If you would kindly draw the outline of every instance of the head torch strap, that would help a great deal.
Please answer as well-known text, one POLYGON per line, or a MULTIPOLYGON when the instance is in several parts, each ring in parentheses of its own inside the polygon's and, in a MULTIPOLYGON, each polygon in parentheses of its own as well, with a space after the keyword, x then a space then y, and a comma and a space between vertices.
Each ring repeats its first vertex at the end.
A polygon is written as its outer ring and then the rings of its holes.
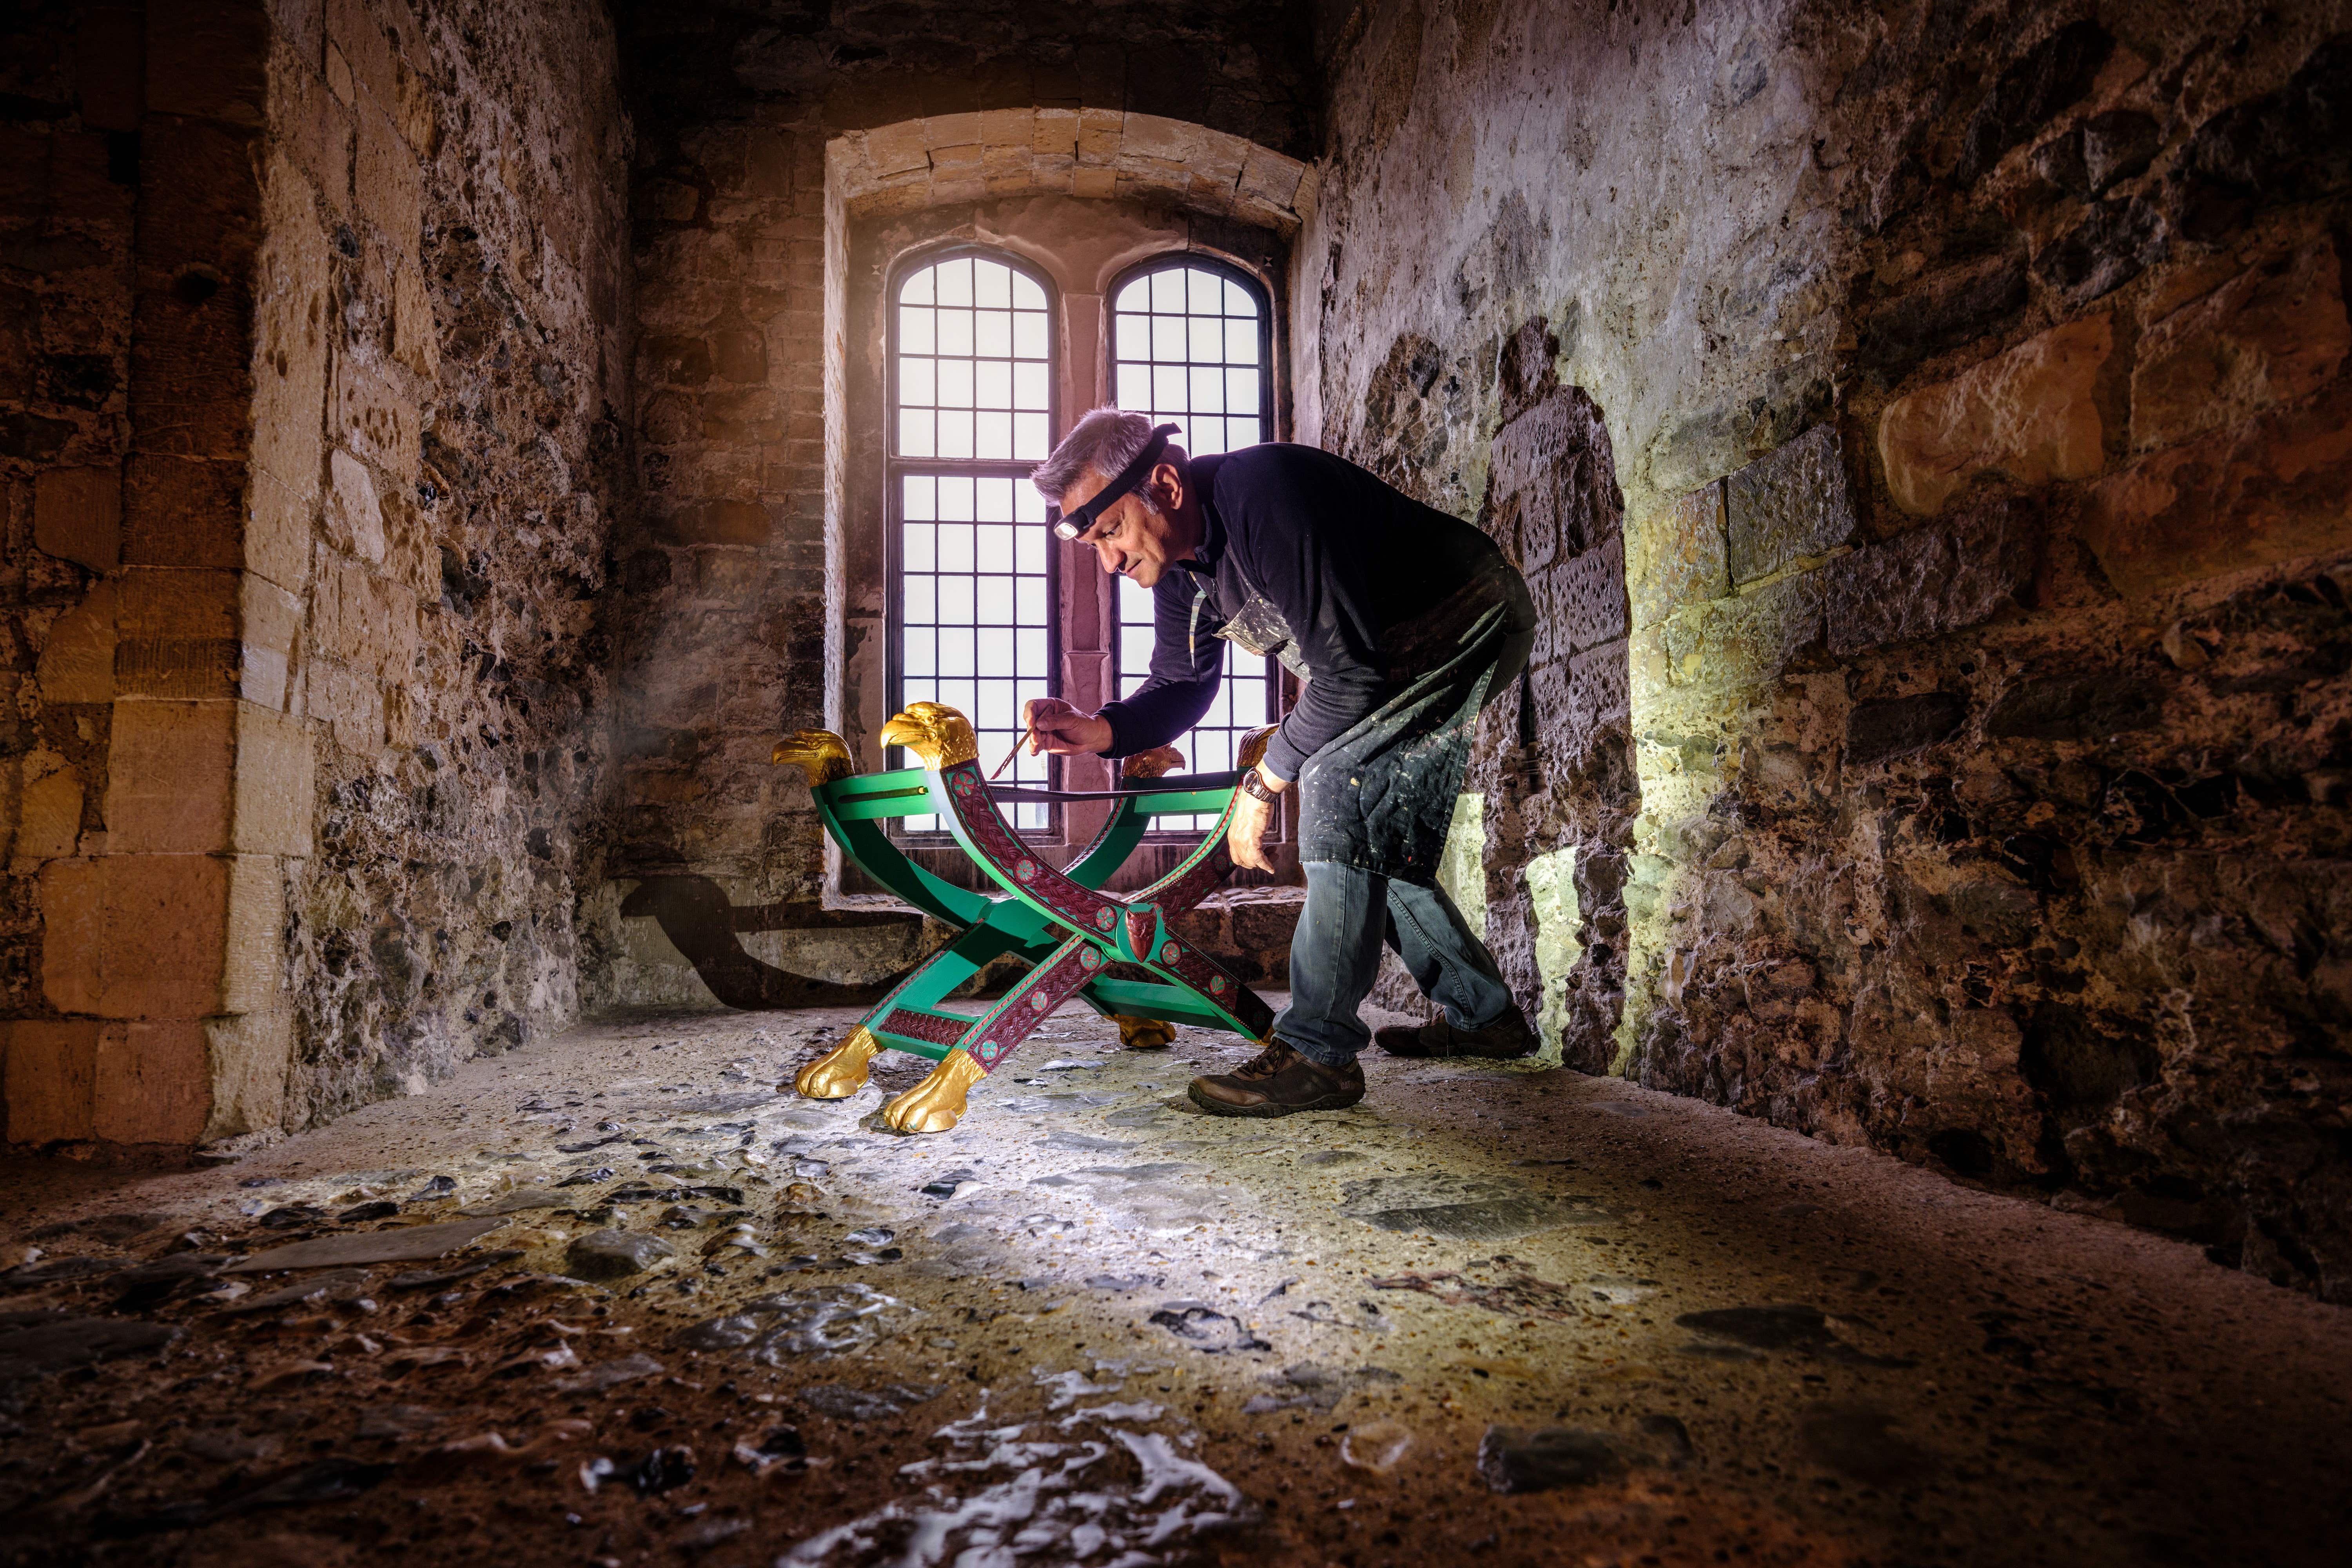
POLYGON ((1066 540, 1078 540, 1093 528, 1102 512, 1140 485, 1167 448, 1170 437, 1181 430, 1181 426, 1172 423, 1157 426, 1144 448, 1107 485, 1085 505, 1064 512, 1057 507, 1049 510, 1049 520, 1056 535, 1066 540))

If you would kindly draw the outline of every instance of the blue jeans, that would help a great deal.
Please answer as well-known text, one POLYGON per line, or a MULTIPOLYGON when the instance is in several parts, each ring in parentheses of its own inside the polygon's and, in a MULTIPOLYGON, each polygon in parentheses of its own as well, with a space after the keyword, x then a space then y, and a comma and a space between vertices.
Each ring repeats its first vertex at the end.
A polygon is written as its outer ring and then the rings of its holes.
POLYGON ((1399 881, 1336 861, 1306 861, 1307 900, 1294 936, 1290 960, 1290 1004, 1275 1018, 1273 1035, 1323 1067, 1345 1068, 1370 1041, 1370 1032, 1360 1017, 1360 1007, 1376 982, 1382 942, 1394 949, 1424 994, 1440 1005, 1453 1026, 1468 1031, 1486 1027, 1503 1017, 1514 1001, 1491 955, 1443 889, 1399 881))

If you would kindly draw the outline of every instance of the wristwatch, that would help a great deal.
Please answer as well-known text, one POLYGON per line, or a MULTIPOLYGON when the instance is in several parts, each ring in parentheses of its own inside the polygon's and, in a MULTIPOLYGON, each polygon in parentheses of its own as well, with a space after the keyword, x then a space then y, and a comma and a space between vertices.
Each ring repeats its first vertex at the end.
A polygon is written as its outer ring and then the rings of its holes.
POLYGON ((1266 785, 1257 768, 1254 766, 1244 771, 1240 785, 1243 791, 1259 801, 1273 805, 1278 798, 1277 794, 1266 785))

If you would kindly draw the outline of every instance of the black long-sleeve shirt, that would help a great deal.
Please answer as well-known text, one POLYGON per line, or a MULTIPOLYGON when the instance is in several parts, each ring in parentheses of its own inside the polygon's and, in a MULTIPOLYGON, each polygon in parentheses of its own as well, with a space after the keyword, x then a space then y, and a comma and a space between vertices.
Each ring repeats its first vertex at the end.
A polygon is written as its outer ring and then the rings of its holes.
POLYGON ((1389 692, 1380 634, 1436 605, 1501 553, 1492 540, 1470 525, 1406 497, 1363 468, 1315 447, 1275 442, 1191 459, 1190 476, 1201 497, 1205 535, 1192 559, 1165 573, 1155 588, 1155 647, 1148 679, 1133 695, 1100 710, 1112 727, 1111 756, 1127 756, 1171 742, 1196 724, 1216 695, 1224 649, 1215 634, 1259 595, 1286 621, 1308 681, 1266 751, 1266 766, 1279 779, 1294 780, 1307 758, 1377 709, 1389 692))

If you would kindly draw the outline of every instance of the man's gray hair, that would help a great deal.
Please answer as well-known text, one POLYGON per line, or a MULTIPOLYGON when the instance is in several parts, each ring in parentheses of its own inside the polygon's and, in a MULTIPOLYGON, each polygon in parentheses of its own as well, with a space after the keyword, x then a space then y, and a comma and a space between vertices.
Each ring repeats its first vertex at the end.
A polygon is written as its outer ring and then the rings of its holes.
MULTIPOLYGON (((1086 414, 1031 476, 1032 484, 1046 500, 1058 505, 1072 486, 1089 469, 1108 482, 1144 450, 1156 426, 1148 416, 1104 406, 1086 414)), ((1171 442, 1170 458, 1181 464, 1184 458, 1181 447, 1171 442)))

